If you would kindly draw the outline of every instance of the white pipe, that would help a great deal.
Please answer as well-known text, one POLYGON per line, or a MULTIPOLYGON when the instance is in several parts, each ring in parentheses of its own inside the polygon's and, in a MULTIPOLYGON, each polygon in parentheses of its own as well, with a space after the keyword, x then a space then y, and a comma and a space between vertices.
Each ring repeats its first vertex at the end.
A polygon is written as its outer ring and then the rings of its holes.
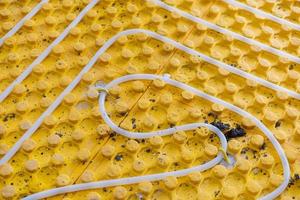
POLYGON ((35 66, 39 64, 47 57, 54 47, 60 43, 68 34, 71 30, 73 28, 78 24, 88 11, 94 7, 100 0, 91 0, 91 1, 79 14, 57 38, 39 55, 22 73, 0 94, 0 103, 11 93, 15 86, 21 83, 32 71, 35 66))
POLYGON ((30 19, 41 9, 44 4, 48 2, 48 0, 41 0, 41 2, 39 3, 26 15, 9 31, 1 38, 0 39, 0 47, 1 47, 6 39, 12 36, 23 26, 26 21, 30 19))
POLYGON ((250 6, 235 0, 222 0, 225 2, 232 5, 237 7, 248 11, 254 14, 255 15, 260 16, 262 17, 270 20, 280 24, 283 26, 288 26, 296 30, 300 31, 300 25, 294 23, 288 20, 286 20, 282 18, 278 17, 266 12, 256 8, 250 6))
MULTIPOLYGON (((134 80, 150 80, 161 79, 166 83, 192 93, 199 97, 203 98, 214 103, 219 104, 232 111, 240 115, 253 121, 257 126, 266 136, 271 142, 278 154, 281 161, 282 167, 283 165, 284 180, 279 187, 278 187, 273 191, 260 198, 260 200, 265 200, 274 199, 282 193, 287 186, 289 182, 290 174, 290 170, 288 161, 283 149, 280 144, 273 135, 271 131, 259 120, 249 113, 243 110, 238 107, 231 104, 215 97, 207 94, 197 89, 185 84, 175 80, 171 79, 169 75, 162 76, 149 74, 135 74, 133 75, 127 75, 116 79, 107 84, 104 88, 108 90, 113 87, 121 83, 134 80)), ((114 127, 112 122, 108 116, 105 109, 105 102, 106 92, 102 91, 100 94, 99 103, 99 107, 102 117, 106 123, 116 131, 121 134, 128 137, 132 136, 128 132, 119 130, 119 127, 114 127)), ((133 133, 138 138, 142 138, 147 137, 147 135, 151 136, 155 132, 149 133, 133 133)), ((159 133, 163 135, 165 133, 159 133)))
MULTIPOLYGON (((172 12, 178 13, 182 16, 192 21, 205 26, 216 31, 224 34, 229 35, 236 39, 244 42, 249 44, 257 46, 264 50, 276 55, 280 57, 285 57, 292 61, 300 64, 300 58, 297 57, 283 51, 276 49, 264 44, 233 32, 226 29, 221 28, 221 27, 185 12, 174 7, 170 6, 159 0, 149 0, 156 4, 162 8, 172 12)), ((2 102, 11 92, 15 86, 23 81, 31 72, 34 67, 35 66, 43 61, 53 48, 56 45, 65 38, 65 37, 74 26, 76 26, 89 9, 93 7, 99 0, 92 0, 92 1, 65 30, 37 59, 30 65, 29 65, 25 71, 21 73, 21 75, 10 84, 0 95, 0 102, 2 102)), ((284 88, 283 90, 291 96, 300 100, 300 96, 298 93, 284 88)), ((274 88, 280 88, 277 85, 259 78, 261 84, 263 81, 265 86, 270 88, 270 84, 274 88)), ((243 74, 239 72, 241 76, 243 74)), ((222 62, 217 61, 221 64, 222 62)), ((230 71, 234 73, 236 72, 230 71)))
POLYGON ((252 45, 259 47, 264 50, 280 57, 284 57, 289 59, 290 60, 299 64, 300 64, 300 59, 299 57, 280 50, 269 46, 265 44, 236 33, 232 31, 225 29, 217 25, 200 18, 194 16, 190 14, 175 7, 169 5, 165 3, 160 0, 149 0, 156 4, 160 7, 165 9, 171 12, 173 12, 177 13, 185 18, 197 23, 203 25, 220 33, 231 36, 236 39, 249 44, 252 45))
POLYGON ((91 69, 98 59, 100 55, 102 55, 119 37, 139 33, 143 33, 147 34, 156 39, 171 44, 177 48, 187 53, 192 55, 196 55, 200 57, 204 60, 221 68, 223 68, 231 72, 243 77, 247 79, 254 80, 259 83, 274 90, 279 91, 284 91, 296 98, 300 100, 300 95, 294 92, 276 85, 240 70, 229 65, 225 64, 210 57, 200 53, 181 44, 173 40, 163 36, 151 31, 140 29, 131 29, 117 33, 114 37, 113 35, 95 54, 90 60, 88 64, 84 67, 76 77, 55 100, 40 116, 35 122, 22 136, 8 151, 0 160, 0 165, 1 165, 9 161, 20 148, 24 141, 28 139, 39 127, 47 116, 49 116, 59 105, 63 100, 65 96, 73 90, 80 81, 83 75, 91 69))
MULTIPOLYGON (((5 155, 0 160, 0 165, 8 161, 18 150, 26 139, 28 139, 38 128, 42 123, 45 118, 55 110, 57 106, 61 103, 65 95, 72 91, 73 88, 77 85, 84 73, 88 72, 90 68, 94 65, 100 55, 118 39, 119 37, 132 34, 139 33, 144 33, 149 35, 158 40, 169 43, 181 50, 189 54, 199 56, 204 60, 220 68, 226 69, 226 70, 235 74, 243 77, 247 79, 253 80, 262 85, 271 89, 284 92, 294 98, 300 100, 300 94, 280 86, 267 81, 261 78, 255 76, 244 71, 219 61, 185 46, 169 38, 163 36, 151 31, 140 29, 131 29, 124 31, 120 32, 111 38, 100 48, 89 62, 76 77, 72 82, 57 98, 52 105, 48 107, 48 108, 23 135, 5 155)), ((52 48, 61 41, 71 29, 73 27, 82 19, 83 15, 95 5, 99 0, 94 0, 87 6, 85 8, 80 14, 65 30, 32 64, 2 93, 0 95, 0 103, 8 96, 15 86, 24 80, 31 72, 34 66, 38 64, 48 55, 52 48)))
MULTIPOLYGON (((186 169, 175 171, 160 173, 156 174, 146 175, 131 177, 116 179, 106 180, 88 183, 72 185, 53 189, 48 190, 31 195, 27 197, 23 198, 23 200, 34 200, 47 198, 55 195, 84 190, 90 189, 94 189, 113 186, 122 185, 134 184, 139 183, 143 181, 156 181, 161 180, 169 176, 177 176, 175 177, 185 176, 193 172, 199 172, 207 170, 211 168, 221 162, 223 158, 222 152, 218 152, 220 153, 213 159, 203 164, 186 169)), ((155 135, 169 135, 175 132, 180 130, 185 131, 194 129, 200 127, 205 127, 212 131, 216 133, 220 140, 222 148, 226 151, 227 149, 227 142, 225 137, 223 133, 217 128, 209 124, 203 123, 194 123, 167 129, 150 133, 143 133, 130 132, 120 128, 116 125, 109 119, 110 123, 109 124, 113 130, 122 135, 132 138, 148 138, 155 135), (146 134, 146 136, 140 137, 142 134, 146 134)), ((106 94, 102 92, 104 99, 106 94)), ((100 98, 99 101, 100 104, 100 98)))
MULTIPOLYGON (((24 141, 34 133, 41 124, 45 117, 54 111, 61 102, 64 96, 70 92, 78 83, 83 75, 85 73, 93 66, 99 56, 119 37, 123 35, 135 34, 135 32, 144 32, 159 40, 170 43, 182 50, 193 55, 197 55, 206 61, 216 65, 236 74, 256 81, 265 86, 275 90, 283 91, 295 98, 300 99, 299 94, 295 92, 269 82, 223 63, 190 49, 183 45, 153 32, 139 29, 133 29, 119 33, 113 37, 99 49, 95 55, 72 82, 59 96, 55 101, 40 117, 35 123, 16 143, 0 161, 0 165, 8 161, 18 150, 24 141)), ((258 46, 263 49, 279 56, 283 55, 293 61, 299 63, 300 59, 296 57, 258 42, 222 28, 209 22, 193 16, 187 13, 157 0, 151 0, 163 8, 172 12, 176 12, 189 19, 197 23, 199 23, 224 34, 230 35, 239 40, 258 46)), ((94 0, 88 6, 87 5, 77 17, 51 45, 26 69, 0 96, 0 102, 3 101, 12 90, 15 85, 23 81, 30 73, 35 65, 39 64, 50 52, 54 46, 64 39, 70 30, 79 23, 82 18, 98 1, 94 0)), ((247 112, 240 109, 241 111, 245 112, 255 119, 257 123, 261 123, 261 129, 271 141, 280 156, 284 170, 284 181, 277 189, 263 197, 263 200, 268 199, 275 195, 279 195, 278 191, 283 191, 287 184, 290 172, 287 160, 279 144, 268 129, 258 120, 247 112), (265 131, 267 131, 267 135, 265 131)), ((181 88, 191 87, 170 79, 169 84, 176 83, 175 85, 181 88)), ((195 90, 207 97, 208 100, 218 99, 201 92, 193 88, 195 90)), ((227 103, 230 109, 230 107, 239 109, 239 108, 227 103)), ((226 103, 223 101, 219 99, 220 102, 226 103)))
MULTIPOLYGON (((288 161, 283 150, 277 140, 264 124, 247 112, 235 106, 215 97, 209 95, 190 86, 172 79, 167 75, 162 76, 149 74, 137 74, 133 75, 127 75, 116 79, 107 84, 103 89, 108 90, 113 87, 122 83, 134 80, 152 80, 159 79, 171 85, 190 92, 199 97, 201 97, 215 103, 222 105, 228 109, 244 117, 251 119, 266 136, 271 141, 279 156, 283 167, 284 181, 273 191, 260 198, 260 200, 269 200, 278 197, 288 185, 290 176, 290 170, 288 161)), ((220 156, 220 153, 216 158, 206 163, 206 167, 200 165, 195 167, 183 170, 151 175, 147 175, 136 177, 125 178, 112 180, 108 180, 89 183, 78 184, 52 189, 34 194, 23 199, 26 200, 35 200, 65 193, 98 188, 137 183, 143 181, 153 181, 160 180, 168 176, 184 176, 196 170, 206 170, 221 161, 216 159, 220 156)), ((171 134, 175 131, 182 130, 189 130, 198 127, 201 123, 197 123, 185 125, 164 130, 150 132, 146 133, 136 132, 130 132, 119 127, 113 123, 107 114, 105 107, 105 100, 107 93, 102 91, 99 97, 99 107, 102 117, 107 124, 116 132, 127 137, 134 138, 148 138, 157 135, 167 135, 171 134)), ((205 126, 216 133, 220 138, 222 146, 225 150, 227 147, 226 139, 219 134, 223 134, 219 130, 214 128, 210 125, 202 123, 205 126)))

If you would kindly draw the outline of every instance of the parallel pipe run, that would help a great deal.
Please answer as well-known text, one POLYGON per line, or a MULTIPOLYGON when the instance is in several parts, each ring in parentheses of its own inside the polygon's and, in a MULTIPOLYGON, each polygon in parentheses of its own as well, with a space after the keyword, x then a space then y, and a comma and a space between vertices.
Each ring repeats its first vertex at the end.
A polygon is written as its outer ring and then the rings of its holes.
POLYGON ((46 110, 42 114, 35 122, 22 136, 8 151, 0 160, 0 165, 5 163, 9 161, 20 148, 24 141, 30 137, 39 127, 43 122, 43 120, 55 110, 60 104, 63 100, 65 96, 73 90, 80 81, 84 74, 88 72, 98 60, 99 56, 103 54, 119 37, 124 36, 140 33, 146 34, 160 41, 165 42, 171 44, 177 48, 189 54, 198 56, 205 61, 214 65, 217 67, 222 68, 244 78, 255 81, 273 90, 285 92, 291 96, 295 98, 300 99, 300 94, 277 85, 260 78, 236 68, 216 60, 210 57, 205 55, 185 46, 178 42, 154 32, 142 29, 130 29, 118 33, 112 37, 106 42, 98 50, 90 60, 88 64, 84 67, 74 79, 65 89, 46 110))
POLYGON ((41 0, 41 2, 39 3, 25 16, 10 30, 1 38, 0 39, 0 47, 2 46, 5 40, 12 36, 23 26, 25 22, 33 17, 42 7, 45 3, 48 3, 48 0, 41 0))
MULTIPOLYGON (((300 64, 300 58, 280 50, 274 48, 252 39, 246 37, 221 27, 198 17, 192 15, 175 7, 170 6, 160 0, 149 0, 149 1, 166 10, 180 14, 181 16, 198 24, 201 24, 211 29, 226 35, 232 36, 234 38, 241 41, 258 47, 262 49, 278 56, 287 58, 292 61, 300 64)), ((35 66, 43 61, 48 55, 55 45, 62 41, 73 27, 75 27, 78 23, 89 10, 97 3, 102 0, 92 0, 81 12, 76 18, 64 31, 53 43, 49 45, 47 49, 32 63, 27 67, 25 71, 21 73, 22 74, 10 84, 0 95, 0 103, 11 93, 13 89, 16 85, 21 83, 31 72, 34 67, 35 66)), ((300 95, 296 92, 285 89, 285 92, 295 98, 300 99, 300 95)), ((272 85, 272 87, 281 87, 269 82, 264 80, 266 85, 272 85)), ((45 0, 42 2, 46 2, 49 0, 45 0)), ((229 0, 228 0, 228 2, 234 2, 229 0)), ((1 39, 0 41, 0 47, 1 45, 1 39)))
POLYGON ((37 57, 20 75, 0 94, 0 103, 11 93, 15 86, 19 84, 24 80, 25 80, 27 76, 31 73, 34 67, 39 64, 49 55, 53 48, 61 42, 76 25, 80 22, 87 12, 93 8, 100 0, 91 0, 90 2, 79 14, 55 40, 37 57))
POLYGON ((265 18, 280 24, 283 26, 287 26, 299 31, 300 31, 300 25, 292 22, 283 18, 281 18, 266 12, 257 8, 252 7, 246 4, 240 2, 236 0, 222 0, 225 2, 231 5, 248 11, 252 13, 257 16, 261 16, 259 17, 265 18))
POLYGON ((272 47, 255 40, 244 36, 234 32, 221 27, 217 25, 200 18, 192 15, 186 12, 175 7, 169 5, 165 3, 160 0, 150 0, 148 1, 152 2, 158 6, 167 10, 171 12, 173 12, 177 13, 183 17, 196 23, 201 24, 209 28, 218 32, 232 37, 243 42, 256 46, 266 51, 276 55, 280 57, 288 58, 289 60, 294 62, 300 64, 300 58, 295 55, 286 52, 272 47))
MULTIPOLYGON (((273 191, 260 198, 260 200, 267 200, 274 199, 280 195, 288 185, 290 176, 290 170, 288 161, 283 150, 278 142, 266 126, 253 116, 247 112, 235 106, 215 97, 209 95, 190 86, 172 79, 167 75, 162 76, 149 74, 136 74, 134 75, 127 75, 116 79, 107 84, 100 93, 99 100, 99 110, 104 121, 117 133, 130 138, 148 138, 157 135, 163 136, 168 135, 180 130, 189 130, 204 126, 217 134, 220 139, 221 143, 223 149, 227 150, 227 144, 226 139, 220 130, 210 124, 200 123, 196 123, 179 126, 163 130, 145 133, 139 132, 132 132, 122 129, 112 122, 107 113, 105 107, 105 101, 107 93, 106 91, 113 87, 122 83, 134 80, 152 80, 159 79, 171 85, 190 92, 194 93, 196 96, 201 97, 215 103, 220 104, 236 113, 252 120, 271 142, 279 155, 283 167, 284 181, 273 191)), ((168 176, 183 176, 195 171, 202 171, 210 168, 222 161, 223 156, 220 152, 217 157, 203 165, 201 165, 187 169, 176 171, 157 174, 126 178, 102 181, 81 184, 77 184, 49 190, 37 193, 24 198, 24 200, 34 200, 48 197, 60 194, 90 189, 95 189, 105 187, 130 184, 134 184, 143 181, 153 181, 160 180, 168 176)))
MULTIPOLYGON (((24 134, 5 155, 4 157, 0 159, 0 165, 8 161, 18 150, 24 141, 30 137, 38 128, 46 117, 53 112, 56 107, 61 103, 64 97, 67 93, 71 92, 73 88, 77 85, 84 74, 93 66, 100 55, 116 41, 119 37, 139 33, 144 33, 149 35, 158 40, 169 43, 173 45, 179 49, 189 54, 198 56, 207 62, 217 66, 247 79, 253 80, 262 85, 271 89, 278 91, 284 92, 294 98, 300 100, 300 94, 296 92, 280 86, 265 80, 256 76, 212 58, 204 54, 200 53, 177 42, 171 39, 158 34, 154 32, 142 29, 130 29, 118 33, 109 39, 96 53, 89 62, 75 78, 72 82, 58 97, 54 102, 35 122, 31 128, 27 130, 24 134)), ((57 45, 68 33, 83 17, 94 5, 101 0, 92 0, 81 12, 79 15, 64 31, 32 64, 28 66, 24 72, 0 94, 0 102, 2 102, 11 92, 15 86, 23 81, 31 72, 34 67, 45 59, 55 45, 57 45)), ((172 12, 177 12, 185 17, 197 23, 204 24, 209 27, 222 33, 223 29, 202 19, 193 16, 187 13, 157 0, 149 0, 156 3, 163 8, 168 10, 172 12)))
MULTIPOLYGON (((63 97, 71 91, 79 82, 81 78, 95 63, 98 57, 117 40, 120 36, 138 33, 145 33, 161 41, 169 43, 181 50, 192 55, 196 55, 208 62, 245 78, 253 80, 271 89, 285 92, 296 99, 300 99, 300 94, 277 85, 216 60, 187 47, 171 39, 165 37, 153 32, 141 29, 131 29, 117 34, 107 41, 96 53, 90 61, 76 77, 72 82, 59 96, 54 102, 38 119, 35 123, 16 143, 0 161, 0 165, 8 161, 18 150, 24 141, 32 135, 41 124, 45 117, 52 113, 62 101, 63 97)), ((262 200, 273 199, 279 195, 286 187, 289 181, 290 171, 287 159, 280 145, 266 126, 253 116, 245 111, 235 106, 215 97, 209 95, 187 85, 171 79, 167 76, 161 76, 145 74, 138 74, 136 75, 130 75, 119 78, 106 85, 106 89, 112 88, 110 86, 133 80, 148 80, 161 79, 170 84, 179 88, 192 92, 198 96, 213 102, 218 103, 239 114, 252 120, 265 134, 274 146, 281 160, 284 171, 284 182, 275 190, 261 198, 262 200)), ((221 161, 223 157, 219 152, 217 157, 205 164, 191 168, 174 172, 169 172, 158 174, 127 178, 95 182, 94 183, 80 184, 55 189, 42 192, 29 196, 23 199, 37 199, 51 196, 67 192, 103 187, 136 183, 146 179, 150 181, 159 180, 167 176, 182 176, 187 174, 194 170, 201 171, 208 169, 221 161)), ((228 145, 224 143, 224 136, 219 129, 208 124, 198 123, 189 124, 159 131, 147 133, 132 133, 120 128, 113 123, 108 116, 104 108, 105 92, 101 92, 99 100, 101 113, 106 123, 110 125, 113 130, 127 137, 134 138, 147 138, 156 135, 169 135, 176 131, 194 129, 198 127, 206 127, 217 134, 221 141, 222 147, 226 150, 228 145)), ((150 0, 159 6, 169 11, 178 13, 184 17, 197 23, 202 24, 218 32, 232 36, 234 38, 250 44, 258 46, 262 49, 270 52, 279 56, 283 56, 297 63, 300 63, 300 59, 292 55, 243 36, 191 15, 174 7, 168 5, 158 0, 150 0)), ((81 12, 76 18, 64 31, 58 38, 54 40, 46 50, 0 95, 0 102, 4 100, 12 90, 15 85, 23 81, 30 73, 35 65, 39 64, 49 54, 53 47, 66 37, 69 32, 99 0, 92 0, 81 12)), ((30 18, 37 13, 41 6, 49 0, 43 0, 8 33, 13 35, 23 24, 23 19, 30 18)), ((0 47, 4 40, 4 36, 0 41, 0 47)))

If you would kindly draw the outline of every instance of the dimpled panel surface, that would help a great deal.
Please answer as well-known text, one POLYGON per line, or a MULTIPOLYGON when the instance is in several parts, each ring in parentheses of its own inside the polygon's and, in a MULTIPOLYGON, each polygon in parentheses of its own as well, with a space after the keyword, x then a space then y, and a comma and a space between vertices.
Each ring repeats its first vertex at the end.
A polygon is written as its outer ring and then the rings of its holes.
POLYGON ((287 19, 287 20, 296 24, 299 24, 299 6, 300 8, 299 2, 295 1, 286 1, 282 0, 276 1, 261 1, 245 0, 240 1, 250 6, 261 9, 262 10, 266 12, 274 15, 281 18, 287 19))
POLYGON ((1 18, 0 37, 4 36, 12 27, 16 25, 17 22, 33 9, 33 7, 39 3, 39 1, 37 0, 32 1, 32 0, 17 1, 15 0, 4 0, 0 1, 0 16, 1 18))
MULTIPOLYGON (((139 30, 149 30, 171 39, 207 56, 294 92, 300 92, 300 73, 299 64, 261 49, 256 46, 225 35, 158 6, 149 0, 102 0, 89 10, 64 39, 52 48, 48 55, 37 64, 24 80, 14 88, 0 104, 0 152, 2 159, 9 150, 40 118, 91 60, 100 47, 107 45, 107 41, 120 32, 130 29, 138 29, 134 33, 116 38, 98 58, 92 68, 85 72, 74 89, 63 96, 63 100, 52 113, 48 113, 41 124, 8 161, 0 166, 0 199, 19 199, 41 191, 75 184, 175 171, 189 168, 208 162, 220 152, 220 141, 214 133, 205 128, 177 132, 168 136, 157 136, 145 139, 130 139, 115 132, 102 120, 98 102, 99 92, 95 87, 129 74, 169 74, 171 78, 239 107, 256 117, 272 132, 283 148, 291 169, 289 185, 277 199, 300 199, 300 162, 299 158, 300 138, 300 100, 289 96, 283 92, 266 87, 254 81, 230 72, 139 30)), ((191 93, 166 84, 160 80, 138 80, 122 83, 108 91, 105 106, 112 121, 120 127, 133 132, 148 132, 195 122, 205 122, 218 127, 228 139, 228 154, 235 160, 231 166, 224 161, 210 169, 180 177, 171 176, 159 181, 145 181, 135 184, 80 191, 57 195, 46 199, 85 199, 89 200, 112 199, 256 199, 271 192, 283 182, 283 169, 278 154, 264 133, 251 121, 219 104, 198 97, 191 93)), ((63 0, 50 0, 43 7, 0 47, 0 91, 2 92, 51 44, 91 1, 63 0)), ((167 4, 231 31, 298 57, 298 31, 284 27, 278 23, 265 19, 221 1, 165 0, 167 4)), ((239 1, 298 24, 297 14, 299 10, 297 3, 281 1, 239 1)), ((5 23, 15 24, 27 13, 22 11, 3 16, 5 10, 23 9, 30 11, 39 1, 0 1, 0 27, 0 36, 5 34, 5 23)))

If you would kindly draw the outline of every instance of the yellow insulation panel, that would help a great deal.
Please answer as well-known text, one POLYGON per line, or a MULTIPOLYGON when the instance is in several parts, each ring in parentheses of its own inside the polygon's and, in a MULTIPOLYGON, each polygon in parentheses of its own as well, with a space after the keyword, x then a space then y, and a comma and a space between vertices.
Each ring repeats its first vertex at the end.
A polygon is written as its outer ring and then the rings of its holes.
MULTIPOLYGON (((184 83, 247 111, 263 123, 274 135, 284 150, 290 166, 291 174, 289 185, 277 199, 285 200, 300 199, 300 151, 300 100, 223 69, 200 58, 189 54, 152 36, 137 32, 133 34, 119 37, 101 54, 92 68, 84 74, 77 86, 65 96, 57 108, 44 119, 42 123, 7 162, 0 166, 0 199, 20 199, 37 192, 73 184, 167 172, 190 168, 208 162, 220 152, 220 140, 206 128, 178 132, 169 136, 157 136, 146 139, 131 139, 113 132, 100 116, 98 101, 99 92, 93 86, 104 84, 128 74, 170 74, 171 78, 184 83)), ((24 134, 28 131, 89 62, 98 50, 111 38, 120 32, 130 29, 149 30, 171 39, 187 47, 219 61, 297 93, 300 89, 300 71, 299 64, 261 49, 252 44, 240 41, 185 18, 179 14, 157 6, 150 1, 101 0, 87 12, 83 18, 67 35, 29 74, 21 83, 16 85, 13 90, 0 104, 0 154, 2 158, 24 134)), ((196 122, 210 123, 221 129, 228 139, 228 154, 235 162, 229 166, 225 161, 203 172, 197 172, 178 178, 171 176, 163 180, 74 192, 54 196, 46 199, 85 199, 89 200, 108 199, 231 199, 241 200, 256 199, 273 191, 283 180, 283 169, 278 155, 268 138, 253 123, 219 104, 208 101, 158 80, 150 81, 141 80, 123 83, 109 91, 105 104, 110 117, 120 127, 133 132, 148 132, 196 122)), ((4 91, 67 27, 91 1, 67 0, 50 0, 43 7, 0 47, 0 92, 4 91)), ((231 31, 298 57, 299 31, 288 29, 275 22, 265 19, 221 1, 165 0, 167 4, 231 31)), ((7 23, 12 27, 39 1, 0 1, 0 38, 9 30, 7 23)), ((239 1, 295 22, 298 11, 297 3, 290 1, 267 2, 239 1), (276 11, 276 7, 286 7, 286 12, 276 11)))
POLYGON ((0 37, 4 36, 7 32, 15 26, 18 22, 20 20, 36 6, 39 2, 38 0, 26 0, 22 1, 12 0, 4 0, 0 1, 0 14, 1 20, 0 37))
POLYGON ((258 8, 264 11, 279 17, 282 18, 287 19, 287 20, 296 24, 299 24, 299 8, 300 6, 298 1, 287 1, 283 0, 273 1, 259 1, 245 0, 241 0, 241 2, 245 3, 250 6, 258 8))

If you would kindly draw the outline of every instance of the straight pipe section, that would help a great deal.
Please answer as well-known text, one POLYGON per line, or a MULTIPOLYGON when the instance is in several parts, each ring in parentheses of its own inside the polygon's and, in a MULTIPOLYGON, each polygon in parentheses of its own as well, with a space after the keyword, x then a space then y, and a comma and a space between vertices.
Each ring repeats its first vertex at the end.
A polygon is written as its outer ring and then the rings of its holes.
POLYGON ((79 14, 55 40, 37 57, 20 75, 0 94, 0 103, 11 93, 15 86, 21 83, 32 71, 35 66, 39 64, 49 55, 53 48, 61 42, 69 33, 82 19, 88 11, 92 9, 100 0, 91 0, 91 1, 79 14))
POLYGON ((200 18, 192 15, 175 7, 169 5, 165 3, 160 0, 148 0, 151 2, 162 8, 171 12, 177 13, 183 17, 196 23, 201 24, 209 28, 218 32, 232 37, 243 42, 259 47, 261 49, 276 55, 280 57, 288 58, 289 60, 294 62, 300 64, 300 58, 296 56, 272 47, 257 41, 231 31, 223 28, 217 25, 200 18))
POLYGON ((34 15, 38 13, 38 12, 42 7, 44 4, 48 3, 49 0, 43 0, 39 3, 25 16, 10 30, 1 38, 0 39, 0 48, 3 45, 4 41, 15 34, 24 24, 27 20, 31 19, 34 15))
POLYGON ((287 26, 296 30, 300 31, 300 25, 294 23, 288 20, 286 20, 284 19, 271 14, 263 11, 259 9, 255 8, 240 2, 237 0, 222 0, 225 2, 231 5, 248 11, 254 14, 254 15, 262 17, 268 19, 272 21, 280 24, 283 26, 287 26))

